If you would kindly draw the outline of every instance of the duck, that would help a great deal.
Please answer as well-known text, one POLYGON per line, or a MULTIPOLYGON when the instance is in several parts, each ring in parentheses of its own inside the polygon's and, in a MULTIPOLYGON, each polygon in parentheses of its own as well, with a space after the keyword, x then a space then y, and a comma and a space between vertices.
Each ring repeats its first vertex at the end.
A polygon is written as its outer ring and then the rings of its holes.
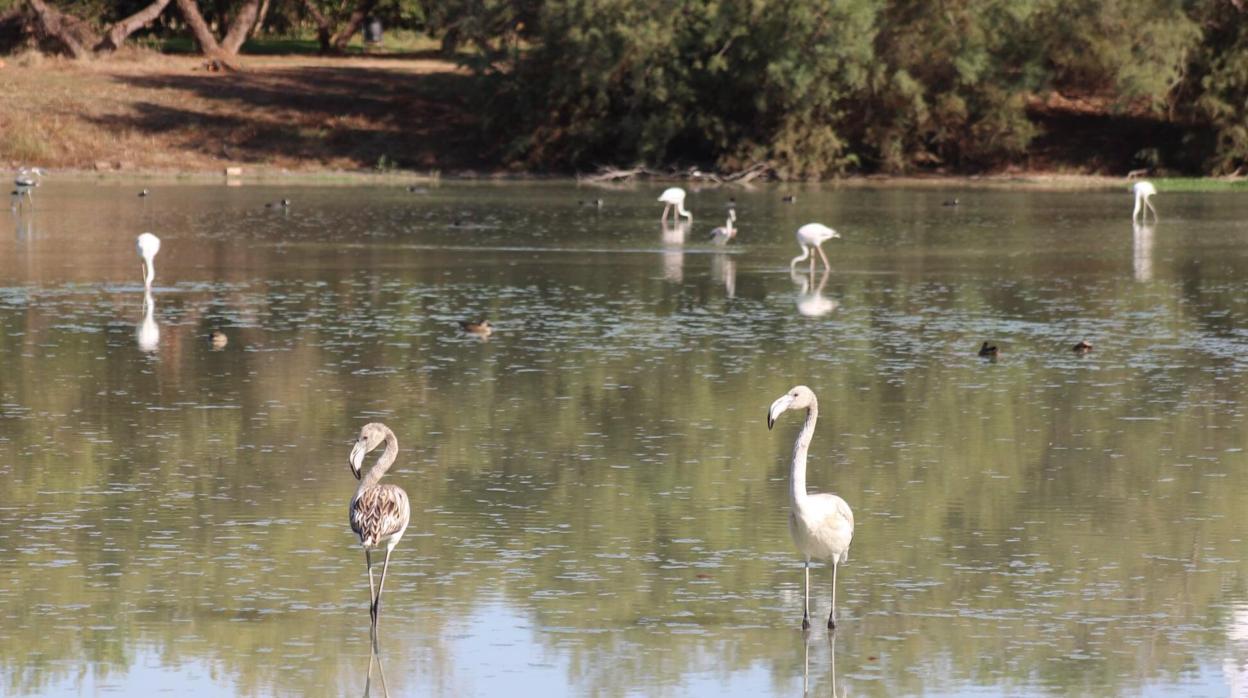
POLYGON ((222 331, 218 329, 211 332, 209 336, 210 344, 214 350, 219 350, 224 348, 228 343, 228 336, 222 331))
POLYGON ((995 359, 1000 353, 999 347, 995 345, 991 345, 986 341, 982 343, 982 345, 978 352, 978 356, 986 358, 991 358, 995 359))
POLYGON ((1090 352, 1095 346, 1085 340, 1081 340, 1072 347, 1072 351, 1076 353, 1082 354, 1090 352))
POLYGON ((492 334, 492 327, 488 320, 484 319, 477 321, 458 321, 462 331, 471 334, 477 335, 482 337, 486 337, 492 334))
POLYGON ((782 197, 782 202, 791 204, 797 202, 797 198, 796 195, 786 195, 782 197))
POLYGON ((138 197, 140 197, 140 198, 149 196, 150 192, 148 189, 144 188, 138 193, 138 197))
POLYGON ((284 198, 279 201, 267 203, 265 205, 266 208, 279 208, 286 209, 290 207, 290 201, 284 198))

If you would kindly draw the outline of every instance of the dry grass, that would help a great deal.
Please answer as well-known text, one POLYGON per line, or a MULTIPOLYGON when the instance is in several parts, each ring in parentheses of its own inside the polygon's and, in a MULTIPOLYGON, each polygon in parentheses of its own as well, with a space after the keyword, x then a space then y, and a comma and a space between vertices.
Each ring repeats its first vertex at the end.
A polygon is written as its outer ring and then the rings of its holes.
POLYGON ((130 50, 108 60, 84 63, 27 54, 6 58, 0 76, 0 163, 39 165, 58 168, 89 169, 100 163, 125 169, 172 172, 211 172, 227 166, 246 166, 250 171, 279 170, 373 169, 379 166, 421 171, 477 168, 489 163, 464 100, 472 78, 445 61, 416 58, 367 58, 261 57, 246 59, 244 73, 226 74, 204 71, 201 59, 130 50))

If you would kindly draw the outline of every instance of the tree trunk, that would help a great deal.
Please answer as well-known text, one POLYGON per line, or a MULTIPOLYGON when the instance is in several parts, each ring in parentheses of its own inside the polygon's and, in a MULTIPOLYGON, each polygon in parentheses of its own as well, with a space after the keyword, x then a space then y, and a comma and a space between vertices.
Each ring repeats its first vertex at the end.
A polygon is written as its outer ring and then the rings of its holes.
POLYGON ((246 0, 235 15, 221 44, 223 51, 230 56, 236 56, 243 45, 255 26, 261 0, 246 0))
POLYGON ((193 35, 203 54, 212 57, 222 56, 222 50, 210 28, 197 7, 195 0, 176 0, 178 7, 193 35))
POLYGON ((320 51, 323 55, 333 52, 333 46, 331 42, 332 26, 329 20, 315 5, 313 0, 304 0, 303 4, 308 13, 317 25, 317 29, 318 41, 320 45, 320 51))
POLYGON ((253 36, 260 32, 262 29, 270 7, 270 0, 263 0, 257 15, 256 20, 251 32, 253 36))
POLYGON ((334 51, 340 53, 345 50, 351 38, 360 28, 377 3, 377 0, 360 0, 347 22, 331 40, 334 51))
POLYGON ((103 38, 93 49, 96 53, 116 51, 130 35, 148 25, 161 15, 171 0, 155 0, 145 8, 113 24, 107 31, 103 38))
POLYGON ((82 40, 92 38, 83 35, 87 33, 82 23, 52 7, 48 6, 43 0, 28 0, 28 3, 35 16, 41 32, 63 44, 72 57, 76 59, 87 59, 92 57, 92 53, 85 44, 94 42, 82 40))

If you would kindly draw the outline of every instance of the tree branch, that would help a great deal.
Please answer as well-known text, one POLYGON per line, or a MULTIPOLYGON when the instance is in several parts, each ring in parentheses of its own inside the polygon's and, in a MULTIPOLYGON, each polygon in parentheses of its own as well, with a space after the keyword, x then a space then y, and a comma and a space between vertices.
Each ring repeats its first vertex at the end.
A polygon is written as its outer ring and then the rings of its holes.
POLYGON ((156 0, 146 7, 131 15, 113 24, 107 31, 101 41, 94 46, 93 50, 98 53, 114 51, 120 47, 130 35, 148 25, 161 15, 172 0, 156 0))
POLYGON ((27 0, 29 6, 35 15, 40 31, 47 36, 60 42, 74 59, 87 59, 92 57, 91 51, 84 45, 84 38, 91 38, 78 36, 87 32, 82 22, 51 7, 41 0, 27 0))

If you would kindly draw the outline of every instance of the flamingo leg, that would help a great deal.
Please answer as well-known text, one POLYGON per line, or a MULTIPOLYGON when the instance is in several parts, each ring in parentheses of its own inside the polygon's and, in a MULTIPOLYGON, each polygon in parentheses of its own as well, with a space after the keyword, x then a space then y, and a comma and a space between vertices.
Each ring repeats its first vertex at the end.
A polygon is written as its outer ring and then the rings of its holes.
MULTIPOLYGON (((830 271, 830 264, 826 255, 822 250, 821 246, 816 246, 816 250, 817 250, 825 266, 825 270, 830 271)), ((812 260, 812 268, 813 266, 813 258, 812 260)))
POLYGON ((391 549, 388 547, 387 549, 380 581, 378 586, 377 593, 373 606, 373 625, 375 634, 378 623, 380 603, 385 581, 391 549))
POLYGON ((370 626, 375 627, 376 623, 376 618, 375 605, 376 595, 374 589, 373 573, 371 567, 371 553, 367 548, 365 549, 366 561, 366 566, 368 571, 370 587, 370 626))
POLYGON ((836 599, 836 580, 839 563, 839 559, 833 559, 833 575, 832 598, 832 607, 828 619, 827 627, 830 629, 835 629, 836 625, 835 621, 836 599))
POLYGON ((804 608, 802 624, 803 630, 808 630, 811 625, 809 619, 809 602, 810 578, 809 569, 810 563, 808 558, 804 565, 805 578, 804 593, 804 608))
POLYGON ((1158 216, 1156 211, 1147 197, 1144 202, 1148 210, 1152 212, 1154 218, 1154 222, 1158 221, 1158 216))
POLYGON ((666 223, 669 213, 671 206, 670 204, 665 204, 665 208, 661 217, 661 222, 666 223))

